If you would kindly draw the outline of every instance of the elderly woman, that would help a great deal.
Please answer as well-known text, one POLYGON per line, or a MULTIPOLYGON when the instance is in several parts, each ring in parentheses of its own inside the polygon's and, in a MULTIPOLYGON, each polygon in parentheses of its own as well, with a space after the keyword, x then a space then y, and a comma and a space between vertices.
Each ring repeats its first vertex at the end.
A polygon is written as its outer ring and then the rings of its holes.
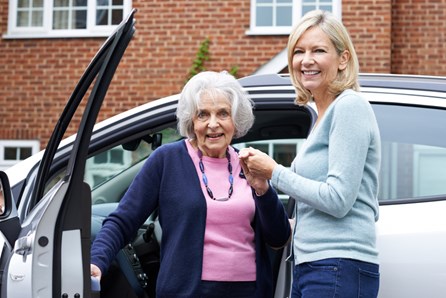
POLYGON ((128 242, 149 215, 158 207, 160 222, 163 232, 161 242, 161 261, 157 284, 157 297, 273 297, 272 276, 267 246, 280 247, 286 244, 291 234, 290 225, 283 207, 275 191, 266 179, 243 175, 236 150, 230 146, 232 139, 245 135, 254 122, 252 103, 234 77, 224 72, 202 72, 191 79, 184 87, 178 105, 177 113, 179 133, 187 139, 164 145, 154 151, 136 177, 116 210, 106 220, 92 247, 92 276, 100 277, 120 249, 128 242))

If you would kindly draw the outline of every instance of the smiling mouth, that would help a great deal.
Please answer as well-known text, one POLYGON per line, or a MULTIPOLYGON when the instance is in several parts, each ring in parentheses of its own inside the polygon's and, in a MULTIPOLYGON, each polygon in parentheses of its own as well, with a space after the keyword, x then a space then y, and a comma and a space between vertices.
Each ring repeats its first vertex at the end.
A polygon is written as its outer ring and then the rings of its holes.
POLYGON ((312 70, 314 71, 302 71, 302 74, 307 75, 316 75, 320 73, 320 71, 316 71, 312 70))
POLYGON ((219 133, 221 134, 208 134, 207 137, 210 138, 217 138, 223 136, 223 133, 219 133))

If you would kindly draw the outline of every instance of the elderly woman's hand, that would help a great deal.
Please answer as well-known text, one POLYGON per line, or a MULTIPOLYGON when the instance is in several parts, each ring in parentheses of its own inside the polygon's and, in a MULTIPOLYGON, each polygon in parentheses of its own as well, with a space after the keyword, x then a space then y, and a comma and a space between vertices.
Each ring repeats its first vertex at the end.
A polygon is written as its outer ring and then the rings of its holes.
POLYGON ((102 273, 100 269, 95 265, 94 264, 90 264, 90 266, 91 276, 99 279, 100 281, 102 274, 102 273))
POLYGON ((277 164, 274 160, 264 153, 259 150, 249 147, 249 148, 240 149, 239 156, 243 170, 248 182, 255 190, 257 195, 262 195, 268 190, 269 186, 268 180, 271 179, 272 173, 274 168, 277 164))

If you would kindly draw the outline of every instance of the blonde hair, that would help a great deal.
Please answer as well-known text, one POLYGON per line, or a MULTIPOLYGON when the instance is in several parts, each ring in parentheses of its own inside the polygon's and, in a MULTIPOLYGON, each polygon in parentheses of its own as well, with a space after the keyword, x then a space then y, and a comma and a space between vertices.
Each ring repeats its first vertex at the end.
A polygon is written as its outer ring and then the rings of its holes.
POLYGON ((296 70, 293 69, 293 59, 295 46, 304 33, 311 28, 316 27, 320 28, 330 39, 339 55, 345 51, 349 51, 350 57, 347 63, 347 67, 343 70, 339 70, 336 79, 329 85, 329 92, 336 96, 346 89, 351 89, 359 91, 358 75, 359 73, 359 64, 356 52, 348 32, 344 25, 330 13, 326 11, 314 10, 305 14, 298 24, 293 29, 289 36, 287 48, 288 50, 288 67, 292 83, 296 90, 297 95, 295 103, 299 105, 303 105, 307 103, 312 99, 312 95, 302 84, 297 78, 296 70))

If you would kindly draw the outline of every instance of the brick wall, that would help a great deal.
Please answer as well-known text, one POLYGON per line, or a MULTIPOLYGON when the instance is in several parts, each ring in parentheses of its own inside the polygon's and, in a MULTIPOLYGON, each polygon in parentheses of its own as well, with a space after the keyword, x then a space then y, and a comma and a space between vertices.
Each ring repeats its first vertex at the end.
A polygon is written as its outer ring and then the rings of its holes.
POLYGON ((396 0, 392 7, 392 66, 391 73, 397 73, 439 75, 446 75, 446 0, 396 0))
MULTIPOLYGON (((206 38, 210 39, 210 60, 205 63, 206 68, 212 70, 228 70, 234 66, 238 67, 237 76, 249 75, 286 47, 287 36, 249 36, 245 34, 250 22, 250 1, 231 0, 219 1, 197 0, 133 0, 133 6, 138 9, 136 16, 136 33, 115 75, 100 117, 105 118, 146 102, 180 91, 200 45, 206 38)), ((0 124, 0 139, 22 138, 39 139, 44 146, 71 92, 90 60, 103 42, 104 38, 60 39, 32 39, 0 40, 0 124)), ((445 42, 445 18, 441 18, 446 0, 438 0, 433 4, 426 4, 433 1, 419 1, 382 0, 343 0, 343 21, 350 32, 358 52, 362 72, 441 74, 446 75, 445 55, 443 49, 445 42)), ((5 33, 7 29, 8 0, 0 0, 0 32, 5 33)))
POLYGON ((360 72, 391 73, 391 0, 343 0, 342 18, 343 22, 350 34, 357 52, 360 65, 360 72))

